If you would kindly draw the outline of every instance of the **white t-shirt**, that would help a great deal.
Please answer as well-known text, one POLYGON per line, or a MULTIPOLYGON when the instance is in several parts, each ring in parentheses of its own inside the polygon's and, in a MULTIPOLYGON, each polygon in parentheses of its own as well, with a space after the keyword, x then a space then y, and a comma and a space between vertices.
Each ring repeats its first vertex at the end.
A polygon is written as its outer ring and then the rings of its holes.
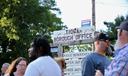
POLYGON ((54 59, 49 56, 43 56, 41 57, 40 57, 35 60, 28 65, 26 71, 25 70, 25 75, 23 76, 61 76, 61 70, 59 66, 54 59))

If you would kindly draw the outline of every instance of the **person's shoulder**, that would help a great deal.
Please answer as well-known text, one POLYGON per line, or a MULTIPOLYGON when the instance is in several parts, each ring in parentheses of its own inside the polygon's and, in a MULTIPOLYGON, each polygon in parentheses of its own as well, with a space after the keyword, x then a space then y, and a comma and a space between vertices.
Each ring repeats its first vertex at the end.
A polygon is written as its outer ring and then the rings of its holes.
POLYGON ((27 67, 35 67, 37 64, 38 66, 37 59, 29 63, 27 67))
POLYGON ((43 64, 47 62, 48 59, 49 61, 50 57, 48 56, 43 56, 41 57, 40 57, 36 59, 30 63, 29 62, 29 66, 38 66, 43 64))
POLYGON ((90 60, 92 57, 93 59, 94 53, 89 53, 91 54, 87 54, 83 59, 84 60, 90 60))
POLYGON ((85 56, 85 57, 89 57, 89 58, 95 55, 94 51, 93 53, 91 53, 85 56))
POLYGON ((30 63, 34 64, 39 63, 45 60, 45 57, 41 56, 42 57, 39 57, 30 63))
POLYGON ((28 72, 32 72, 30 71, 35 72, 35 70, 37 70, 41 67, 37 67, 39 66, 39 64, 35 62, 35 60, 31 62, 30 62, 27 67, 26 71, 28 72))

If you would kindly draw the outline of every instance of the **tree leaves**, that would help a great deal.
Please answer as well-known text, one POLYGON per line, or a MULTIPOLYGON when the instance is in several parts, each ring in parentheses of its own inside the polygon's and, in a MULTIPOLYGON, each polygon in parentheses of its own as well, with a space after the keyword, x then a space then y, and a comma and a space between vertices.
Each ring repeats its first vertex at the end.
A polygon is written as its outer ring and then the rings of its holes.
MULTIPOLYGON (((41 35, 48 35, 48 38, 51 38, 50 35, 54 30, 59 30, 63 28, 63 23, 60 18, 56 17, 58 16, 51 11, 61 12, 60 11, 59 9, 55 7, 56 5, 55 0, 0 0, 0 20, 0 46, 2 46, 2 52, 0 52, 1 56, 0 55, 0 60, 9 59, 14 59, 18 56, 22 56, 27 57, 27 49, 29 48, 29 44, 30 44, 32 40, 36 35, 38 33, 41 35), (12 51, 8 51, 9 48, 12 51)), ((8 60, 6 61, 10 61, 12 60, 8 60)), ((2 60, 1 62, 3 62, 2 60)))

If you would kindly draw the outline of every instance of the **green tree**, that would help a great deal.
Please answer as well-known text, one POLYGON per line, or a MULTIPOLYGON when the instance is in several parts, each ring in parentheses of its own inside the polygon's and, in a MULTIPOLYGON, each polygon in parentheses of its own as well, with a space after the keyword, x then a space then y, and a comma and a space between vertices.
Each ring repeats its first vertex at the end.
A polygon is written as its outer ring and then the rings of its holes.
POLYGON ((0 45, 2 49, 0 51, 0 60, 2 60, 0 64, 6 61, 8 61, 8 62, 15 58, 19 56, 27 57, 27 50, 31 41, 36 35, 36 34, 47 35, 50 37, 51 32, 52 32, 55 30, 59 30, 65 27, 64 25, 63 27, 63 23, 60 18, 58 18, 56 14, 52 13, 52 11, 58 11, 56 12, 60 13, 60 11, 56 6, 55 0, 0 0, 0 36, 0 45))

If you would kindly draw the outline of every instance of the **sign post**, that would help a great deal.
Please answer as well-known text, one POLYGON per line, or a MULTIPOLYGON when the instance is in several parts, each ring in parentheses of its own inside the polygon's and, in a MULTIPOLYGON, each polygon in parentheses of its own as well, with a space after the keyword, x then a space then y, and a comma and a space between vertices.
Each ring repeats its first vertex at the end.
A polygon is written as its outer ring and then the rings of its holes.
POLYGON ((81 62, 83 57, 84 57, 91 52, 93 51, 79 52, 67 52, 63 53, 63 46, 66 45, 73 45, 80 44, 89 43, 93 43, 94 39, 94 32, 95 32, 93 28, 87 28, 89 29, 83 28, 76 28, 74 29, 70 29, 57 31, 53 32, 52 38, 53 40, 53 44, 54 46, 58 46, 59 50, 59 56, 63 56, 65 60, 67 65, 66 64, 66 69, 64 70, 65 76, 81 76, 81 62))

